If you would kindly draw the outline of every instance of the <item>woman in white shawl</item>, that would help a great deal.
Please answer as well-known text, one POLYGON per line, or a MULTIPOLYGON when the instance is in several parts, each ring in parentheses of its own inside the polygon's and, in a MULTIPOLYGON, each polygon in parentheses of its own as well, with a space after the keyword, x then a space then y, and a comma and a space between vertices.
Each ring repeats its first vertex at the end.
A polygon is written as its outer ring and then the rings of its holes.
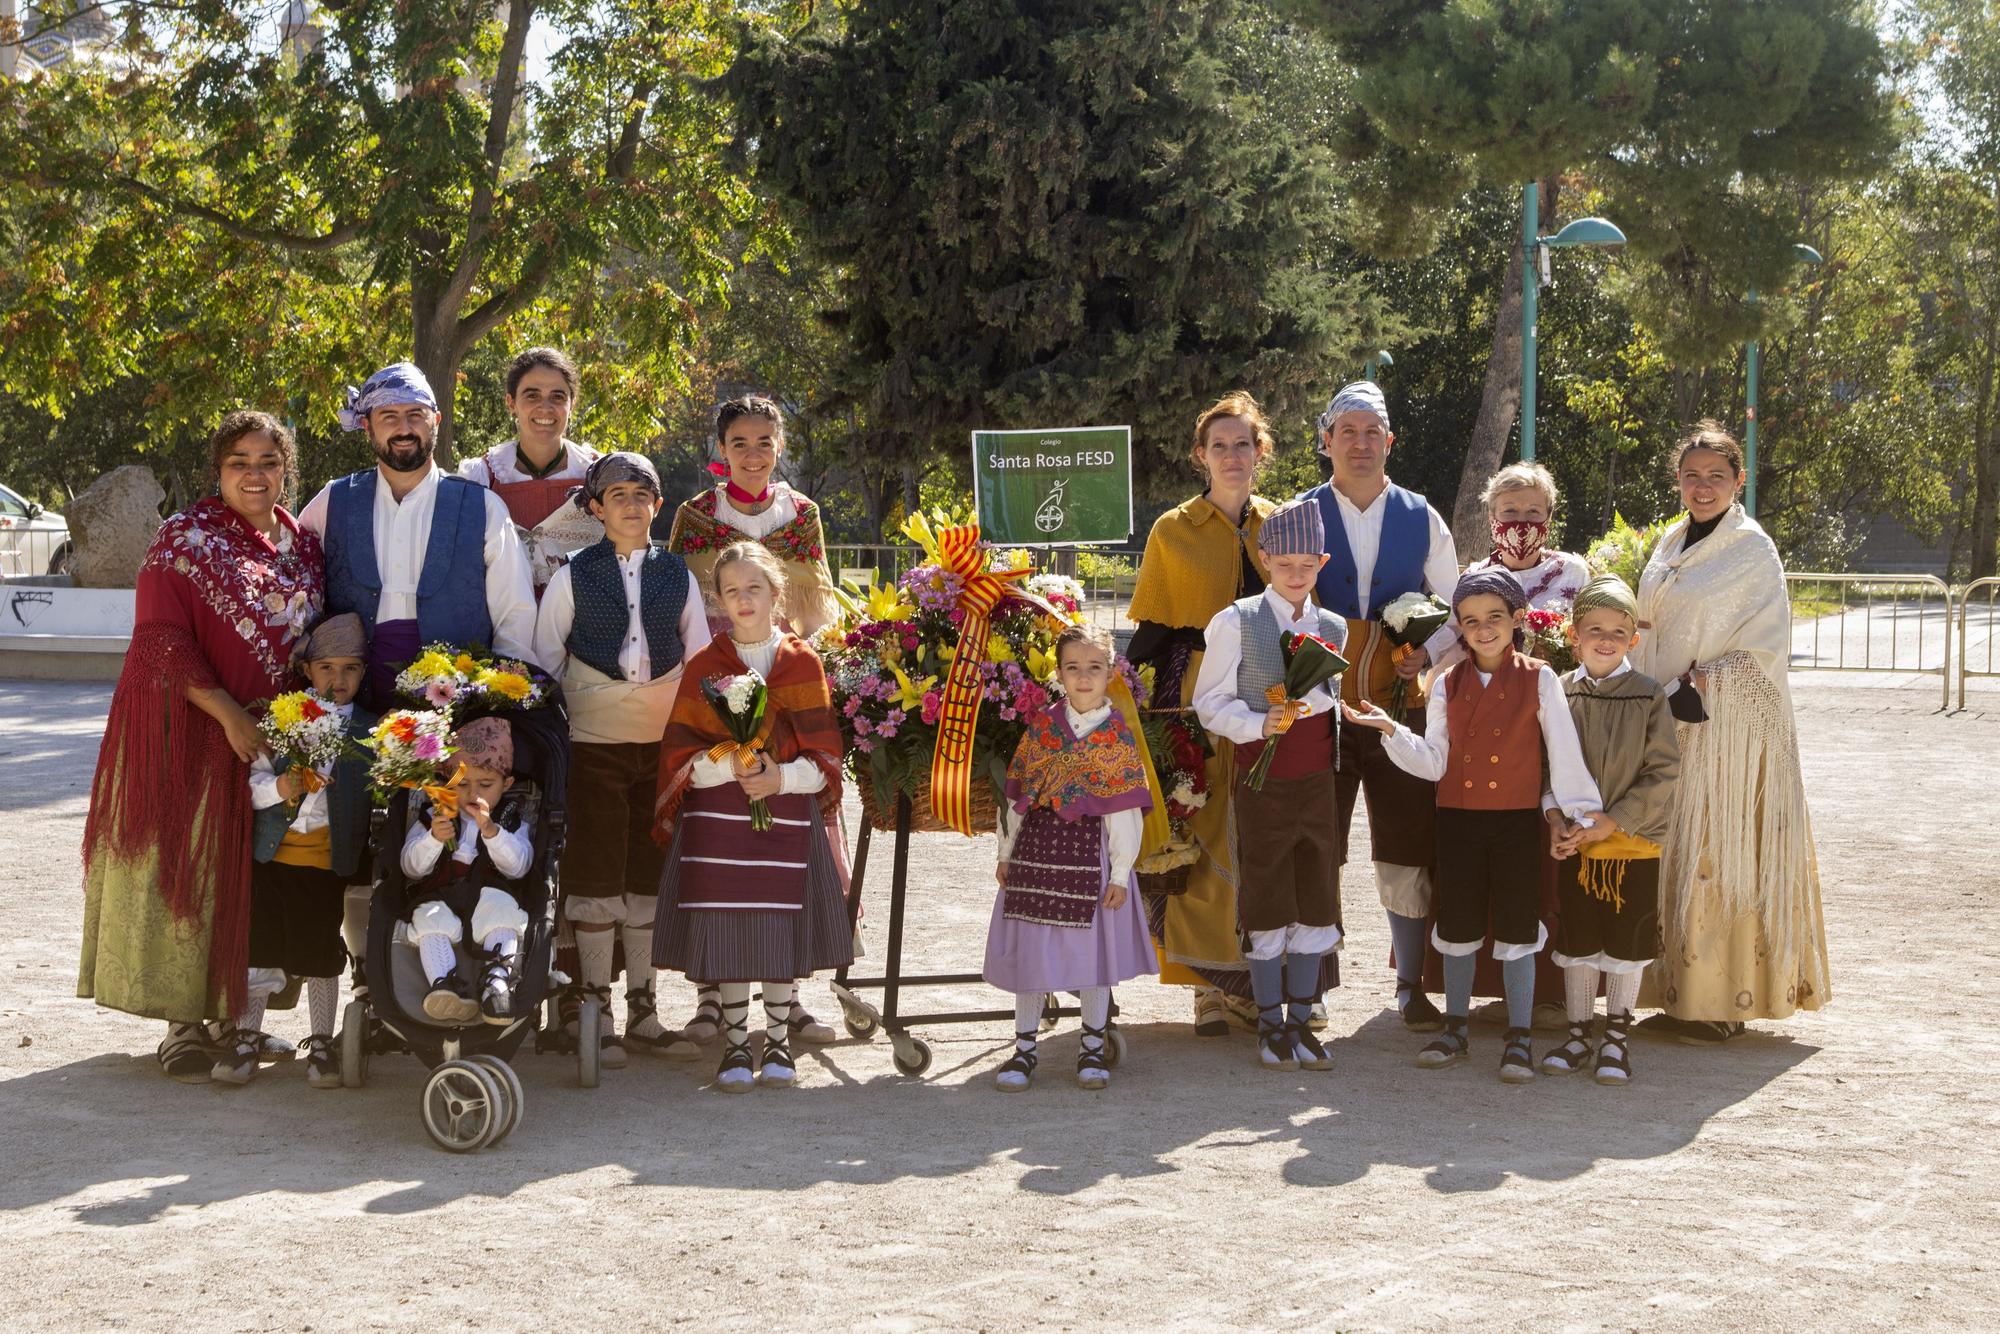
POLYGON ((1661 884, 1662 951, 1648 979, 1651 999, 1666 1011, 1640 1026, 1696 1043, 1721 1043, 1744 1032, 1744 1021, 1818 1009, 1831 998, 1819 883, 1787 679, 1790 643, 1788 598, 1777 550, 1762 528, 1735 503, 1744 477, 1739 443, 1715 422, 1703 421, 1678 445, 1674 466, 1687 516, 1668 528, 1649 559, 1638 592, 1643 638, 1631 657, 1634 669, 1668 685, 1683 762, 1673 824, 1664 848, 1661 884))

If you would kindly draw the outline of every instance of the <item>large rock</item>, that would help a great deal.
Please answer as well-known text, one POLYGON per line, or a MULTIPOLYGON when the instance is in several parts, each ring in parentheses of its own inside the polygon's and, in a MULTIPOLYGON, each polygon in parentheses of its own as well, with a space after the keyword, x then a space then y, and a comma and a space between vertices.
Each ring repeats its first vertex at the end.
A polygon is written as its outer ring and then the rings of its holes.
POLYGON ((74 549, 70 570, 78 586, 92 588, 134 588, 138 571, 162 521, 160 507, 166 494, 149 468, 142 465, 124 465, 102 476, 64 509, 74 549))

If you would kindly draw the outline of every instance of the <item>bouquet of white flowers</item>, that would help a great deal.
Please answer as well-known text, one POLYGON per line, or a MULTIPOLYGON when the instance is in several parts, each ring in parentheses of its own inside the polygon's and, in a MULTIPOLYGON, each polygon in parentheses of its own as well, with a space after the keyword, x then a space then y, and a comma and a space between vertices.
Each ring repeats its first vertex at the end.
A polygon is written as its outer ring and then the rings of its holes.
POLYGON ((257 727, 276 758, 283 758, 290 769, 298 772, 304 793, 319 791, 335 763, 350 751, 345 722, 336 705, 312 690, 283 693, 271 701, 257 727))
MULTIPOLYGON (((734 677, 712 677, 701 682, 702 693, 714 709, 734 741, 720 744, 709 752, 710 758, 719 761, 733 752, 748 767, 768 739, 766 682, 752 669, 734 677)), ((767 831, 773 827, 773 820, 766 801, 758 797, 749 803, 752 830, 767 831)))
MULTIPOLYGON (((1391 657, 1392 663, 1401 663, 1416 647, 1424 643, 1452 618, 1452 610, 1434 595, 1412 591, 1398 597, 1383 608, 1380 617, 1386 636, 1395 647, 1391 657)), ((1391 687, 1385 710, 1399 722, 1408 702, 1409 680, 1399 674, 1391 687)))

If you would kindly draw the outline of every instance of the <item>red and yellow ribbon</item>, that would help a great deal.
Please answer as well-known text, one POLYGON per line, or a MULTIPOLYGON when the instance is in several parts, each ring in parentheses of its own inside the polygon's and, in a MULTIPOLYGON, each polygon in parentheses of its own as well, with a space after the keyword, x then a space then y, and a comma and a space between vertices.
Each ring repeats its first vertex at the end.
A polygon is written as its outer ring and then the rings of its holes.
POLYGON ((942 688, 942 703, 931 780, 931 805, 938 820, 970 837, 971 769, 982 690, 978 665, 985 657, 992 610, 1009 596, 1030 603, 1058 620, 1067 620, 1050 603, 1019 586, 1033 571, 1029 569, 987 570, 977 523, 945 527, 937 533, 937 560, 943 568, 960 576, 963 585, 957 606, 964 614, 959 642, 942 688))
POLYGON ((757 762, 759 754, 768 743, 775 715, 767 712, 756 734, 747 742, 740 744, 732 740, 726 740, 711 747, 706 753, 709 760, 718 764, 734 755, 745 771, 750 771, 757 762))

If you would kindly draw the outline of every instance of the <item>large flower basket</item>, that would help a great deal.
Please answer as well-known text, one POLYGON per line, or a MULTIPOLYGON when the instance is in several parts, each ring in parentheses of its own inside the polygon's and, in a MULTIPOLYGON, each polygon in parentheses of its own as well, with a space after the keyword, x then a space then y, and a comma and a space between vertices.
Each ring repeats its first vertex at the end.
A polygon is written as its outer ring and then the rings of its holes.
POLYGON ((1175 896, 1187 893, 1192 867, 1190 863, 1159 872, 1139 872, 1137 877, 1140 890, 1143 894, 1155 896, 1175 896))
MULTIPOLYGON (((896 823, 895 792, 877 792, 869 768, 863 767, 856 776, 857 790, 871 827, 879 831, 894 831, 896 823)), ((979 778, 971 784, 969 810, 974 833, 991 833, 997 831, 997 806, 989 783, 979 778)), ((931 785, 927 776, 919 780, 918 786, 911 798, 911 831, 930 833, 953 832, 933 811, 931 803, 931 785)))

